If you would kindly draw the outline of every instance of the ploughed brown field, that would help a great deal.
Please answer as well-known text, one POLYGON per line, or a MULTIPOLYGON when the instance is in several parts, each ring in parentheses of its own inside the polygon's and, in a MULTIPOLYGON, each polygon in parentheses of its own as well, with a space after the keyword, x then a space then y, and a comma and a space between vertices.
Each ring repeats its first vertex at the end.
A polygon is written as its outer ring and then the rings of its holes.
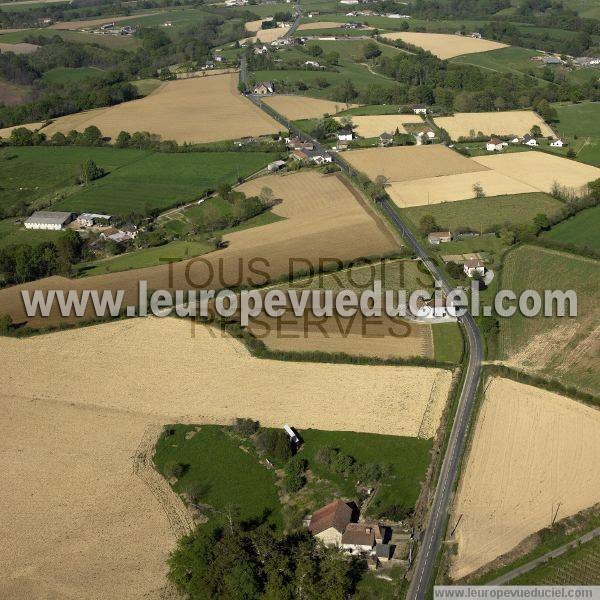
MULTIPOLYGON (((165 140, 174 140, 180 143, 187 142, 199 143, 233 139, 245 136, 254 136, 277 133, 281 128, 279 124, 241 95, 237 89, 237 74, 231 73, 215 76, 208 76, 168 82, 146 97, 107 108, 101 108, 58 118, 41 130, 49 137, 59 131, 65 134, 74 129, 81 131, 91 125, 96 125, 104 135, 115 139, 121 131, 147 131, 158 134, 165 140)), ((8 137, 13 128, 0 129, 0 137, 8 137)), ((36 124, 24 125, 31 129, 37 129, 36 124)))
POLYGON ((560 395, 502 378, 494 378, 488 388, 476 422, 473 439, 457 494, 453 522, 462 515, 453 540, 458 543, 457 552, 453 559, 450 574, 453 579, 462 578, 513 549, 528 536, 550 525, 553 518, 560 520, 600 502, 600 479, 597 474, 597 466, 600 462, 600 411, 560 395))
POLYGON ((133 458, 141 441, 151 444, 159 424, 177 422, 229 423, 237 416, 256 418, 266 426, 280 427, 288 421, 298 427, 431 437, 438 426, 450 389, 450 371, 411 367, 365 366, 259 360, 251 356, 241 342, 213 329, 183 319, 150 317, 111 323, 22 339, 0 338, 0 357, 6 374, 0 396, 0 452, 5 460, 0 508, 1 561, 3 566, 0 598, 157 598, 156 591, 164 584, 165 560, 177 537, 164 509, 181 520, 181 503, 168 493, 162 504, 133 470, 133 458))
MULTIPOLYGON (((54 277, 0 290, 0 303, 4 311, 11 314, 15 322, 37 327, 81 320, 77 317, 61 317, 56 308, 49 317, 27 317, 21 298, 21 290, 124 290, 124 305, 138 304, 138 282, 145 279, 149 290, 168 289, 219 289, 238 286, 242 284, 256 285, 288 273, 307 269, 311 264, 318 268, 320 259, 349 260, 363 256, 380 256, 398 249, 398 242, 380 218, 368 206, 367 202, 342 178, 336 175, 322 175, 314 171, 304 171, 282 176, 277 175, 251 180, 239 188, 250 194, 257 193, 266 185, 272 189, 275 197, 284 200, 274 208, 274 212, 286 219, 271 224, 235 232, 224 237, 229 247, 200 257, 168 265, 78 279, 54 277)), ((84 319, 93 317, 92 309, 88 308, 84 319)))

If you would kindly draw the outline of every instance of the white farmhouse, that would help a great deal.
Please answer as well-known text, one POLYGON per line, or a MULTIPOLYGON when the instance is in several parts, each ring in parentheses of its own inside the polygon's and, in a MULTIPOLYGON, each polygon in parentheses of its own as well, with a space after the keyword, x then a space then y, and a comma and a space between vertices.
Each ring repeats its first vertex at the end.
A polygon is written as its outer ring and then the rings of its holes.
POLYGON ((113 215, 90 213, 81 213, 77 218, 77 223, 84 227, 91 227, 95 225, 97 221, 111 222, 112 216, 113 215))
POLYGON ((427 112, 427 108, 425 104, 418 104, 413 106, 413 113, 416 114, 426 114, 427 112))
POLYGON ((563 147, 565 144, 564 140, 560 139, 562 138, 558 138, 551 141, 550 144, 551 147, 563 147))
POLYGON ((68 212, 36 211, 23 222, 26 229, 61 230, 75 218, 75 213, 68 212))
POLYGON ((472 278, 477 275, 483 276, 485 273, 485 267, 484 262, 480 259, 467 259, 464 264, 464 271, 467 276, 472 278))
POLYGON ((337 137, 339 141, 352 141, 354 137, 354 132, 350 129, 342 129, 337 132, 337 137))
POLYGON ((533 147, 538 145, 536 138, 530 135, 531 134, 526 134, 522 139, 522 143, 526 145, 531 146, 533 147))
POLYGON ((493 137, 486 143, 486 150, 489 151, 501 151, 504 147, 505 143, 501 140, 499 138, 493 137))
POLYGON ((417 312, 415 316, 422 318, 439 318, 456 317, 456 310, 454 306, 450 304, 446 305, 446 299, 433 298, 427 302, 420 298, 417 301, 417 312))

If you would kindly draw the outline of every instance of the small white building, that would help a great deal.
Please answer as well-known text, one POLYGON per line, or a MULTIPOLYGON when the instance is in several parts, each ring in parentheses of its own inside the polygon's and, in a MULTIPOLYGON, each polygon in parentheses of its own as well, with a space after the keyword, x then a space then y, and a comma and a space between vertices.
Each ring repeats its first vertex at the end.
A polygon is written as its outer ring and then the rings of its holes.
POLYGON ((342 129, 337 132, 337 137, 339 141, 352 141, 354 138, 354 132, 350 129, 342 129))
POLYGON ((430 140, 432 140, 435 138, 435 134, 434 130, 429 127, 426 126, 418 130, 417 133, 418 137, 422 138, 426 138, 430 140))
POLYGON ((413 106, 413 113, 416 114, 426 114, 427 112, 427 106, 424 104, 418 104, 413 106))
POLYGON ((274 84, 270 81, 264 81, 255 85, 253 89, 253 93, 257 95, 265 95, 270 94, 274 92, 274 84))
POLYGON ((47 230, 61 230, 68 224, 73 221, 76 216, 76 213, 66 212, 42 211, 36 211, 24 221, 24 226, 26 229, 47 230))
POLYGON ((564 140, 560 139, 562 138, 558 138, 551 141, 550 144, 551 147, 563 147, 565 144, 564 140))
POLYGON ((97 221, 104 221, 108 223, 112 220, 112 215, 101 214, 91 213, 81 213, 77 218, 77 223, 84 227, 91 227, 95 225, 97 221))
POLYGON ((278 160, 268 164, 267 168, 269 172, 274 172, 278 171, 286 165, 286 162, 283 160, 278 160))
POLYGON ((428 235, 428 242, 433 245, 439 245, 440 243, 444 243, 452 241, 452 235, 450 231, 440 231, 438 232, 433 232, 428 235))
POLYGON ((538 145, 536 138, 530 135, 531 134, 526 134, 522 139, 522 143, 529 146, 533 147, 538 145))
POLYGON ((484 262, 480 259, 467 259, 464 264, 464 271, 467 276, 472 278, 477 275, 483 276, 485 273, 485 267, 484 262))
POLYGON ((324 68, 316 61, 309 60, 304 62, 304 66, 306 66, 316 68, 324 68))
POLYGON ((439 299, 436 296, 427 302, 420 298, 417 301, 417 311, 415 316, 422 318, 439 318, 456 317, 456 309, 451 304, 447 305, 445 298, 439 299))
POLYGON ((263 55, 268 53, 268 48, 266 45, 262 45, 262 46, 254 48, 254 54, 259 55, 263 55))
POLYGON ((491 152, 496 151, 500 151, 504 148, 506 143, 499 139, 500 138, 492 137, 486 144, 486 150, 491 152))

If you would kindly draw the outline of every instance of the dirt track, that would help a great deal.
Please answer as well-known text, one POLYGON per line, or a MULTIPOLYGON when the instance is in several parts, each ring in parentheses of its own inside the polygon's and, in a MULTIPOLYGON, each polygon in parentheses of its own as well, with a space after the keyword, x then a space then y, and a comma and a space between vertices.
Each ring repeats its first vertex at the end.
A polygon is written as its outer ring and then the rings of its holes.
POLYGON ((456 579, 465 576, 512 549, 530 534, 550 525, 554 514, 559 520, 600 502, 600 483, 596 467, 600 462, 600 411, 559 395, 504 379, 494 378, 487 391, 476 425, 474 437, 458 492, 452 522, 463 515, 453 540, 458 542, 458 551, 452 565, 451 576, 456 579))

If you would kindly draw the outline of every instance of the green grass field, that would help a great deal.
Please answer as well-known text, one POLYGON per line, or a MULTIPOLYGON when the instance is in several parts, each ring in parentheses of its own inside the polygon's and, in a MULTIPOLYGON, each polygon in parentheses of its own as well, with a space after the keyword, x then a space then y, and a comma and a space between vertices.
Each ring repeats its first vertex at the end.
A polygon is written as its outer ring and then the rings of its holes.
POLYGON ((517 296, 525 290, 536 290, 543 298, 544 290, 573 290, 577 295, 577 317, 544 316, 543 312, 534 317, 527 317, 517 310, 513 316, 500 318, 499 359, 516 362, 518 367, 559 381, 565 385, 575 387, 585 392, 596 393, 600 380, 595 349, 596 338, 594 332, 598 322, 597 295, 597 283, 600 277, 600 263, 591 259, 538 247, 521 246, 507 254, 500 276, 499 288, 513 290, 517 296))
POLYGON ((165 465, 172 461, 189 465, 188 469, 172 488, 177 492, 185 492, 192 485, 201 492, 202 502, 210 505, 219 512, 233 506, 239 508, 241 520, 261 517, 266 511, 270 516, 269 520, 275 525, 282 526, 281 508, 275 485, 276 478, 274 472, 261 465, 255 452, 249 443, 243 445, 249 449, 247 453, 240 448, 240 440, 227 434, 221 427, 213 425, 202 425, 199 431, 190 439, 186 439, 186 434, 195 430, 194 425, 175 425, 175 435, 167 437, 162 436, 157 444, 154 462, 159 472, 164 473, 165 465))
POLYGON ((8 219, 0 220, 0 248, 15 244, 28 244, 34 246, 42 242, 55 240, 60 234, 60 232, 39 230, 25 230, 20 223, 13 217, 8 219))
POLYGON ((107 212, 111 214, 123 214, 133 211, 142 212, 146 209, 164 208, 193 200, 222 182, 235 183, 240 177, 244 177, 259 170, 276 157, 271 153, 249 152, 209 152, 170 154, 126 149, 74 147, 26 147, 4 149, 0 155, 1 169, 0 176, 0 205, 9 206, 22 198, 28 202, 58 194, 65 188, 72 188, 83 161, 90 158, 107 171, 107 175, 84 188, 76 188, 75 192, 53 203, 55 210, 71 210, 75 212, 107 212))
POLYGON ((453 363, 457 364, 461 361, 464 343, 462 334, 458 323, 440 323, 432 325, 432 330, 434 342, 434 347, 435 359, 438 361, 453 363))
POLYGON ((204 254, 213 250, 214 246, 203 240, 194 240, 190 241, 174 241, 161 246, 148 248, 125 253, 117 256, 89 263, 82 263, 76 266, 79 275, 92 276, 165 264, 169 262, 176 262, 204 254))
POLYGON ((98 68, 88 67, 71 68, 65 67, 57 67, 44 73, 42 80, 45 83, 56 83, 60 84, 65 83, 76 82, 104 75, 104 71, 98 68))
POLYGON ((562 243, 571 244, 582 247, 589 247, 600 251, 600 205, 581 212, 545 233, 544 232, 543 237, 562 243))
POLYGON ((138 93, 142 96, 147 96, 159 87, 163 82, 158 79, 151 78, 147 79, 135 80, 131 82, 137 89, 138 93))
POLYGON ((488 197, 408 208, 401 211, 417 227, 423 215, 433 215, 440 228, 453 230, 460 227, 469 227, 477 231, 484 231, 488 228, 506 223, 518 224, 529 223, 539 213, 553 214, 559 211, 562 204, 547 194, 540 192, 524 194, 488 197))
POLYGON ((600 584, 600 538, 596 538, 577 547, 569 550, 564 554, 512 580, 509 585, 596 585, 600 584))
POLYGON ((35 9, 47 8, 51 8, 65 5, 66 0, 62 2, 33 2, 29 3, 23 2, 4 2, 0 3, 0 11, 7 13, 24 12, 35 9))
POLYGON ((577 104, 565 104, 559 103, 552 105, 557 110, 559 121, 554 125, 560 136, 566 137, 577 154, 577 159, 596 166, 600 165, 600 102, 582 102, 577 104))
POLYGON ((415 438, 352 432, 332 432, 309 429, 300 431, 304 444, 299 454, 307 459, 310 467, 317 476, 335 483, 345 496, 350 498, 355 495, 355 481, 334 473, 314 460, 315 454, 320 447, 327 446, 337 448, 343 453, 351 456, 360 463, 384 463, 390 466, 392 475, 383 483, 369 507, 369 513, 375 515, 390 505, 398 505, 408 508, 413 508, 419 494, 419 484, 423 480, 430 458, 431 440, 427 440, 415 438))
MULTIPOLYGON (((175 435, 163 437, 157 443, 154 461, 159 472, 164 473, 166 465, 171 462, 181 463, 189 467, 173 486, 175 492, 185 492, 192 485, 199 490, 203 502, 221 511, 231 505, 239 508, 242 519, 261 517, 266 510, 270 515, 270 522, 281 526, 281 506, 277 493, 275 472, 262 465, 251 441, 234 436, 225 428, 214 425, 201 425, 199 431, 188 440, 185 436, 197 428, 192 425, 174 425, 175 435)), ((333 499, 338 494, 347 499, 356 498, 356 480, 352 477, 348 478, 315 461, 315 455, 319 449, 328 446, 336 449, 363 464, 372 463, 388 465, 390 475, 380 484, 379 490, 369 507, 369 513, 377 514, 392 506, 398 506, 409 511, 414 507, 420 491, 420 485, 430 460, 431 440, 405 437, 349 432, 335 432, 308 429, 299 431, 304 442, 298 454, 307 461, 309 469, 316 475, 294 499, 309 512, 333 499)))
MULTIPOLYGON (((368 40, 337 40, 333 41, 319 41, 309 42, 321 46, 326 54, 332 52, 338 52, 343 61, 348 60, 362 62, 367 62, 363 55, 365 44, 373 43, 368 40)), ((381 56, 386 56, 390 57, 404 52, 404 51, 385 44, 375 42, 381 51, 381 56)))

